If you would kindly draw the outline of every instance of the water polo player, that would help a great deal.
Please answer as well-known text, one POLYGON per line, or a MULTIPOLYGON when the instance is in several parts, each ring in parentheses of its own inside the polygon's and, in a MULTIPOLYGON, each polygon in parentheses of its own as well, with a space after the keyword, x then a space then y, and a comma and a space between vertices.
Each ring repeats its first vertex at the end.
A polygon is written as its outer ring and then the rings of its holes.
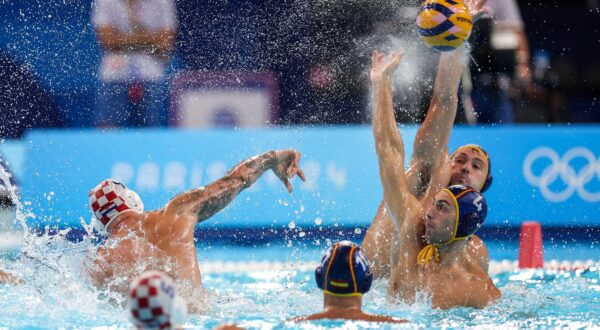
POLYGON ((483 223, 487 214, 487 207, 484 196, 474 189, 461 185, 444 188, 448 181, 433 182, 422 198, 417 197, 409 187, 409 182, 403 166, 405 158, 404 145, 395 120, 394 114, 389 105, 392 101, 390 77, 399 64, 401 54, 393 54, 390 60, 375 52, 373 56, 371 79, 373 86, 373 131, 376 136, 376 146, 385 205, 394 224, 398 241, 398 260, 392 269, 389 284, 389 293, 409 303, 413 303, 417 293, 424 292, 431 296, 432 306, 440 308, 448 308, 462 306, 482 308, 502 296, 478 260, 472 260, 467 251, 467 238, 474 233, 483 223))
MULTIPOLYGON (((464 46, 452 51, 447 51, 440 54, 432 97, 425 119, 418 129, 414 143, 410 166, 406 172, 410 192, 419 198, 423 197, 429 187, 441 182, 446 186, 454 184, 463 184, 474 188, 482 192, 489 188, 492 181, 489 157, 483 149, 474 145, 460 146, 451 157, 447 147, 458 106, 458 91, 465 54, 464 46)), ((388 278, 393 267, 398 261, 397 246, 398 238, 394 236, 396 232, 382 201, 362 244, 365 253, 371 261, 373 273, 376 278, 383 277, 388 278)), ((477 236, 473 236, 469 241, 468 253, 480 262, 487 271, 489 259, 487 248, 477 236)), ((475 21, 489 10, 483 7, 485 0, 464 1, 475 21)), ((391 102, 384 105, 390 108, 385 111, 393 111, 391 102)), ((391 90, 391 85, 383 87, 391 90)), ((472 49, 478 45, 471 45, 472 49)))
POLYGON ((371 286, 373 277, 366 258, 360 247, 349 241, 337 242, 325 252, 320 264, 315 271, 315 278, 317 285, 323 292, 323 303, 324 307, 322 312, 291 319, 295 322, 324 319, 335 319, 358 320, 374 322, 402 323, 407 321, 397 319, 387 316, 369 314, 362 312, 362 295, 368 292, 371 286))
MULTIPOLYGON (((130 281, 145 270, 163 270, 174 278, 183 297, 187 299, 188 303, 201 304, 201 278, 194 240, 194 229, 196 224, 209 218, 230 203, 240 192, 249 187, 265 172, 270 169, 281 179, 290 193, 293 189, 289 180, 297 174, 304 180, 304 175, 299 167, 300 154, 293 149, 268 152, 243 161, 230 170, 226 175, 204 187, 186 192, 174 197, 162 209, 145 212, 141 200, 137 194, 120 183, 106 179, 89 193, 90 205, 93 211, 95 228, 107 234, 107 239, 101 244, 88 268, 93 283, 103 290, 125 293, 130 281)), ((191 305, 191 312, 199 311, 202 307, 191 305)))

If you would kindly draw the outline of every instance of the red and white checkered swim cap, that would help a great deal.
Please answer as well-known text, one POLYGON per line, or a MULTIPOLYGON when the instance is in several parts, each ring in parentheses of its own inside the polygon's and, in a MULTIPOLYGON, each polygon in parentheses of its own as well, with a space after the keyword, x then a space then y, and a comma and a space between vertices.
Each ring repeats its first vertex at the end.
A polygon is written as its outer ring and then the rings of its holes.
POLYGON ((129 291, 128 302, 129 316, 131 321, 137 328, 144 329, 167 329, 184 323, 187 316, 187 307, 183 299, 177 296, 174 282, 172 278, 163 272, 155 271, 149 271, 144 273, 131 283, 129 291))
POLYGON ((144 208, 143 202, 137 193, 125 187, 122 183, 109 179, 103 181, 89 192, 89 202, 95 217, 97 221, 93 221, 94 228, 101 232, 105 232, 111 222, 124 211, 131 209, 139 212, 143 212, 144 208))

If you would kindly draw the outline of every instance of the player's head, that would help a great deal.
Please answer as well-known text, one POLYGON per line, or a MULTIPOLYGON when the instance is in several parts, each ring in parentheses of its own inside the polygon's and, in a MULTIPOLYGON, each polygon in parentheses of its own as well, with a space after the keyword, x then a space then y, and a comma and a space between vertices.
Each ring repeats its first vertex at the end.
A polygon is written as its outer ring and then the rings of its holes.
POLYGON ((487 206, 486 201, 482 194, 471 188, 466 187, 462 185, 454 185, 440 191, 436 196, 432 206, 427 211, 425 217, 425 223, 426 227, 425 238, 429 244, 438 245, 447 244, 454 241, 465 239, 476 232, 483 223, 487 214, 487 206))
POLYGON ((94 215, 92 222, 94 229, 101 233, 108 233, 111 224, 119 215, 128 210, 133 210, 139 212, 143 212, 144 208, 143 202, 137 193, 129 189, 123 184, 113 180, 107 179, 102 182, 89 192, 89 203, 94 215))
POLYGON ((365 293, 369 291, 372 283, 372 275, 366 257, 359 246, 350 241, 341 241, 336 243, 325 252, 320 264, 315 270, 315 279, 318 287, 326 294, 334 296, 343 297, 361 296, 365 293))
POLYGON ((170 276, 162 272, 156 271, 149 271, 142 274, 130 284, 128 299, 127 305, 131 322, 139 329, 168 329, 183 324, 187 315, 187 307, 185 301, 177 295, 174 281, 170 276))
POLYGON ((484 149, 477 145, 473 144, 469 144, 458 147, 451 157, 451 174, 450 185, 463 185, 471 187, 482 193, 489 188, 493 180, 491 173, 491 162, 488 154, 484 149))

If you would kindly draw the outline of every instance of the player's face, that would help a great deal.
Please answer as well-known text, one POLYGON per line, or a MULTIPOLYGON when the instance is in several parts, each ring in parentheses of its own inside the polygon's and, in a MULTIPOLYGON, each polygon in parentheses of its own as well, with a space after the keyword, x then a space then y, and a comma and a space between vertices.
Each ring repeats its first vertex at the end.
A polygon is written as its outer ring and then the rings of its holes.
POLYGON ((461 148, 457 154, 453 158, 451 162, 451 177, 450 184, 452 185, 459 184, 467 186, 480 191, 485 181, 488 169, 487 168, 487 162, 485 161, 485 157, 478 149, 466 147, 467 148, 461 148))
POLYGON ((449 193, 445 191, 440 191, 436 196, 434 202, 427 211, 425 217, 425 224, 426 228, 425 233, 425 239, 428 243, 435 244, 440 244, 449 241, 452 237, 456 220, 456 208, 453 200, 449 193))

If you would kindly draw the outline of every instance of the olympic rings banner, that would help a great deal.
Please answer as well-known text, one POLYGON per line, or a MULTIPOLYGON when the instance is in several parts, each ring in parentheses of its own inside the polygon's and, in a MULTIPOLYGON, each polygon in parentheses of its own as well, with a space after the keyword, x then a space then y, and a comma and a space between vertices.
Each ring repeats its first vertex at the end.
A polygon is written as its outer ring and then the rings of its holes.
MULTIPOLYGON (((218 178, 240 161, 256 154, 274 149, 294 147, 303 153, 301 164, 308 181, 292 180, 295 190, 290 196, 280 181, 270 172, 241 194, 230 206, 201 225, 221 227, 265 227, 272 228, 320 226, 335 227, 369 226, 381 201, 382 193, 372 133, 370 126, 354 127, 321 127, 282 129, 185 131, 181 130, 75 131, 34 131, 25 140, 26 152, 22 191, 26 209, 37 217, 31 221, 41 227, 58 224, 62 227, 81 226, 81 218, 88 223, 91 216, 87 203, 87 192, 104 178, 111 177, 121 181, 139 193, 148 209, 160 208, 177 193, 204 185, 218 178)), ((526 220, 537 220, 546 225, 600 225, 600 126, 534 126, 500 127, 454 127, 449 150, 466 143, 478 143, 490 153, 494 180, 492 187, 485 193, 489 207, 487 226, 515 226, 526 220)), ((417 126, 400 126, 409 159, 417 126)))

